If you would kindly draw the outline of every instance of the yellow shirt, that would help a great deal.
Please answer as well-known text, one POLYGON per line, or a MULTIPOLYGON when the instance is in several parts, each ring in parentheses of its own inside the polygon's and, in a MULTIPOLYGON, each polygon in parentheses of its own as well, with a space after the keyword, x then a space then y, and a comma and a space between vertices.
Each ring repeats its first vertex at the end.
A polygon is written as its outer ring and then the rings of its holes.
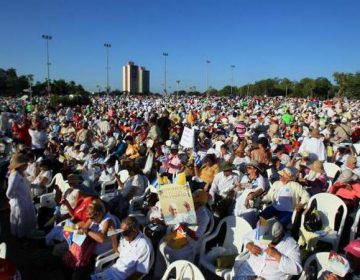
POLYGON ((215 176, 219 171, 219 167, 218 164, 215 164, 210 167, 206 166, 204 166, 200 171, 200 178, 207 184, 212 182, 215 176))

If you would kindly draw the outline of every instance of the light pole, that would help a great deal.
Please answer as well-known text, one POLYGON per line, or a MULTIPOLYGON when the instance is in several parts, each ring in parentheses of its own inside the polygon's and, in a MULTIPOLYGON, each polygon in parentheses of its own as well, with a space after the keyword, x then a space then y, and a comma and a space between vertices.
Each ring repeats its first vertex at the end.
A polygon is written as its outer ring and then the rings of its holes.
POLYGON ((30 100, 32 103, 32 89, 33 75, 32 76, 31 74, 27 76, 29 85, 30 100))
POLYGON ((177 86, 177 99, 179 96, 179 88, 180 80, 176 80, 177 86))
POLYGON ((207 69, 205 70, 207 71, 206 76, 206 92, 208 92, 209 86, 209 65, 211 62, 210 60, 206 60, 207 69))
POLYGON ((108 97, 109 95, 109 90, 110 92, 109 83, 109 48, 111 48, 111 44, 107 43, 104 43, 104 47, 106 48, 106 89, 108 97))
POLYGON ((42 38, 46 40, 47 54, 47 89, 46 89, 50 96, 51 87, 50 89, 50 66, 51 64, 49 60, 49 40, 53 39, 52 38, 52 36, 48 35, 42 35, 42 38))
POLYGON ((231 95, 233 93, 233 89, 234 79, 234 71, 235 65, 230 65, 231 71, 231 95))
POLYGON ((164 92, 166 96, 167 93, 167 61, 168 53, 164 52, 163 51, 164 61, 164 92))

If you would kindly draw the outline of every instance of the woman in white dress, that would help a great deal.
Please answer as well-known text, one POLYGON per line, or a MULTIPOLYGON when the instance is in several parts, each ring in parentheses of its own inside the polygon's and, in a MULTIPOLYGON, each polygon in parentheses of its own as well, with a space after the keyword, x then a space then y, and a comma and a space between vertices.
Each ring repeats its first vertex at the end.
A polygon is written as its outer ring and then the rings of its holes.
POLYGON ((9 168, 10 170, 10 175, 8 181, 8 188, 6 194, 9 200, 10 206, 10 219, 11 231, 14 236, 21 238, 29 236, 31 232, 36 229, 36 221, 35 210, 32 201, 30 190, 29 183, 26 179, 24 174, 27 167, 28 161, 27 157, 23 154, 15 154, 12 158, 9 168))

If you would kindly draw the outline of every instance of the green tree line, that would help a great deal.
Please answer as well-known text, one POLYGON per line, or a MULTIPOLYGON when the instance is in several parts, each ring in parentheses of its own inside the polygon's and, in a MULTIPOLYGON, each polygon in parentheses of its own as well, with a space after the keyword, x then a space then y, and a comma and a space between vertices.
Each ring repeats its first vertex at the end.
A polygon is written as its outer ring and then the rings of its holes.
MULTIPOLYGON (((310 78, 306 77, 298 81, 293 81, 287 78, 274 78, 264 79, 240 86, 233 86, 227 85, 221 89, 210 88, 207 92, 212 95, 216 95, 225 96, 231 94, 246 96, 262 95, 273 96, 285 96, 330 98, 335 96, 339 96, 353 98, 360 98, 360 72, 353 73, 335 72, 333 76, 335 83, 333 84, 327 77, 310 78)), ((46 94, 46 81, 33 83, 33 75, 22 75, 18 76, 15 69, 11 68, 6 70, 0 68, 0 96, 8 96, 21 95, 30 88, 30 84, 32 84, 32 91, 33 95, 42 95, 46 94)), ((62 79, 51 81, 51 93, 58 95, 75 95, 87 93, 81 84, 77 84, 73 81, 67 82, 62 79)), ((202 94, 193 87, 188 91, 180 91, 179 95, 197 95, 202 94)), ((114 91, 113 94, 121 94, 121 91, 114 91)))
MULTIPOLYGON (((43 95, 47 93, 46 89, 47 85, 46 81, 42 82, 38 82, 34 83, 33 79, 33 75, 22 75, 18 76, 16 70, 13 68, 7 69, 7 70, 0 68, 0 96, 15 96, 19 95, 28 94, 31 86, 32 94, 35 95, 43 95)), ((73 81, 67 82, 62 79, 57 80, 51 80, 51 93, 58 95, 80 95, 88 93, 81 84, 77 84, 73 81)))

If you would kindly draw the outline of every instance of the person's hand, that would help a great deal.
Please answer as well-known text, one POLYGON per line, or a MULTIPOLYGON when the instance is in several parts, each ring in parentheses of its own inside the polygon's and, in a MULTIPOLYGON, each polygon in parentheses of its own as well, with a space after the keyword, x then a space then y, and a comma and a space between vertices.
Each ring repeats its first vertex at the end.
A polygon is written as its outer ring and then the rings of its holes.
POLYGON ((252 254, 256 256, 260 255, 262 253, 262 249, 261 248, 257 246, 252 243, 248 243, 246 246, 246 247, 249 251, 252 254))
POLYGON ((345 187, 345 189, 349 190, 353 190, 352 186, 350 184, 346 184, 345 187))
POLYGON ((281 254, 276 248, 270 245, 265 249, 265 252, 268 256, 272 257, 278 261, 280 261, 282 255, 281 254))
POLYGON ((186 234, 189 230, 189 227, 187 223, 180 223, 181 227, 186 234))
POLYGON ((69 203, 66 199, 62 198, 60 201, 60 204, 63 205, 69 205, 69 203))
POLYGON ((336 274, 332 273, 329 273, 325 275, 324 280, 339 280, 338 276, 336 274))
POLYGON ((298 212, 299 212, 303 209, 303 205, 302 204, 298 204, 295 206, 295 210, 298 212))
POLYGON ((187 212, 188 210, 188 213, 191 209, 191 207, 189 203, 185 201, 183 205, 185 208, 187 212))
POLYGON ((254 200, 255 195, 254 194, 253 192, 252 192, 248 194, 247 199, 250 200, 254 200))

